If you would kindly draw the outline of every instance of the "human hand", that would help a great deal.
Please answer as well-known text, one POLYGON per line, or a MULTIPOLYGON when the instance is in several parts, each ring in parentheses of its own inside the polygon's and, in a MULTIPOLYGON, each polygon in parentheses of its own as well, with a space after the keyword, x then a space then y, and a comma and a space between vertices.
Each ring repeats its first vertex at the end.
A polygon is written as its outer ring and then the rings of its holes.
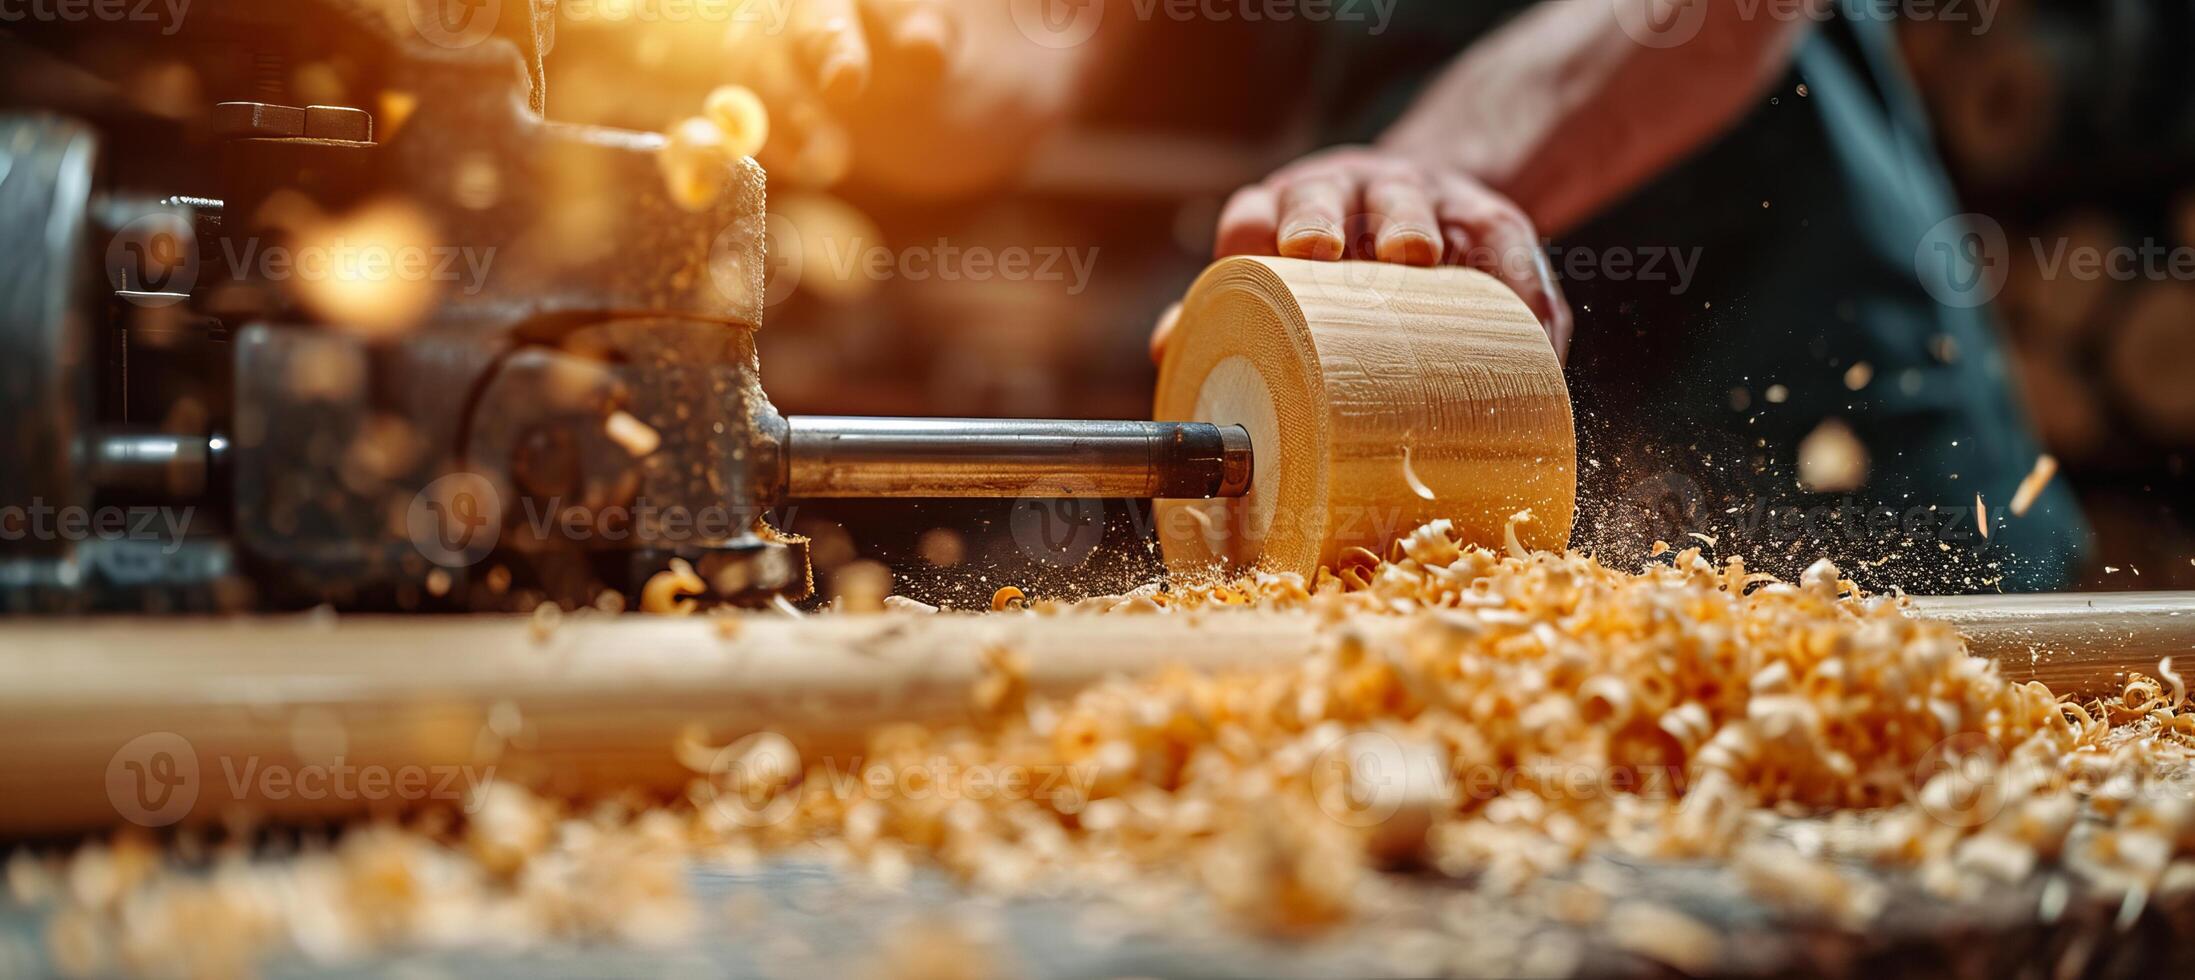
POLYGON ((771 136, 758 156, 773 176, 801 185, 828 186, 844 178, 853 165, 854 144, 843 118, 849 109, 880 88, 934 90, 958 44, 958 18, 942 0, 794 0, 780 25, 743 24, 726 38, 725 79, 753 90, 768 109, 771 136))
POLYGON ((1050 124, 1063 116, 1096 44, 1057 49, 1038 43, 1015 23, 1008 2, 972 3, 943 0, 795 0, 784 30, 775 36, 754 32, 732 45, 726 59, 728 79, 753 88, 770 110, 773 137, 759 157, 775 181, 810 187, 829 187, 850 176, 916 196, 954 196, 993 186, 1017 171, 1027 150, 1050 124))
POLYGON ((842 104, 864 95, 874 77, 880 75, 889 81, 930 81, 940 78, 957 42, 958 22, 952 10, 940 0, 801 0, 794 9, 791 24, 807 79, 826 100, 842 104))
MULTIPOLYGON (((1447 264, 1478 268, 1507 284, 1536 314, 1559 357, 1566 357, 1574 322, 1531 220, 1511 201, 1462 172, 1423 164, 1394 152, 1367 147, 1343 147, 1317 153, 1282 168, 1267 179, 1237 191, 1221 211, 1214 256, 1267 255, 1323 261, 1370 260, 1420 266, 1447 264)), ((1173 320, 1168 316, 1152 339, 1154 356, 1162 351, 1173 320)))

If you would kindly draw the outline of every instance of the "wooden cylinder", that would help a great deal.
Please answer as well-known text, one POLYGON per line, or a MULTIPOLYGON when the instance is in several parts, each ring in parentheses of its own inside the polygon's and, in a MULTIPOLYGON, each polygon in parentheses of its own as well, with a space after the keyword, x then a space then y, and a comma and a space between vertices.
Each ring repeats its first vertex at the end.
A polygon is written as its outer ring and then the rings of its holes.
POLYGON ((1576 450, 1567 388, 1555 352, 1530 310, 1501 283, 1475 270, 1237 256, 1210 266, 1183 300, 1178 328, 1161 368, 1153 418, 1246 426, 1257 462, 1252 492, 1237 501, 1161 501, 1156 507, 1158 534, 1168 565, 1176 574, 1193 575, 1252 568, 1310 574, 1354 546, 1382 553, 1389 542, 1430 520, 1449 519, 1467 542, 1499 547, 1509 518, 1528 509, 1534 518, 1516 529, 1525 547, 1560 549, 1568 540, 1575 508, 1576 450))
MULTIPOLYGON (((1315 653, 1333 634, 1310 613, 1237 612, 1190 616, 990 616, 746 617, 730 636, 706 619, 634 617, 575 619, 545 633, 516 617, 298 617, 239 620, 59 620, 0 623, 0 745, 0 839, 117 826, 205 823, 235 812, 296 821, 462 803, 470 786, 497 779, 576 798, 630 789, 675 795, 694 777, 673 749, 691 729, 713 745, 764 730, 788 736, 810 761, 854 755, 877 726, 902 722, 942 725, 968 721, 986 649, 1012 649, 1024 657, 1030 691, 1060 697, 1105 678, 1176 665, 1206 669, 1288 663, 1315 653)), ((1914 599, 1914 613, 1956 624, 1976 654, 1997 659, 2012 680, 2042 680, 2063 696, 2114 696, 2134 669, 2155 675, 2158 659, 2195 650, 2195 593, 1914 599)), ((1358 617, 1353 626, 1378 640, 1412 628, 1409 617, 1358 617)))

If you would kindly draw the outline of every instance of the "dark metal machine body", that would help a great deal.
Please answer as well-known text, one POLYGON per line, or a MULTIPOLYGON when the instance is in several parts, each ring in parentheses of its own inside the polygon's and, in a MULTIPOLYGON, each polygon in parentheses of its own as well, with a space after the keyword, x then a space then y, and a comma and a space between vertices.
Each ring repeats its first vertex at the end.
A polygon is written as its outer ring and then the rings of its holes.
POLYGON ((1242 430, 1150 423, 783 419, 762 393, 754 343, 763 297, 762 171, 748 160, 729 168, 716 206, 695 212, 671 201, 658 166, 658 136, 544 121, 542 64, 555 9, 541 0, 444 7, 433 0, 256 0, 193 6, 181 24, 134 21, 0 24, 0 463, 0 610, 195 610, 296 607, 502 609, 631 593, 674 555, 691 560, 727 602, 808 593, 806 542, 771 530, 768 512, 792 496, 1205 496, 1245 492, 1251 454, 1242 430), (393 207, 411 223, 393 245, 427 257, 405 289, 426 304, 394 330, 361 313, 382 298, 330 304, 299 265, 301 227, 393 207), (310 105, 299 79, 337 77, 355 105, 310 105), (464 18, 495 12, 486 30, 464 18))

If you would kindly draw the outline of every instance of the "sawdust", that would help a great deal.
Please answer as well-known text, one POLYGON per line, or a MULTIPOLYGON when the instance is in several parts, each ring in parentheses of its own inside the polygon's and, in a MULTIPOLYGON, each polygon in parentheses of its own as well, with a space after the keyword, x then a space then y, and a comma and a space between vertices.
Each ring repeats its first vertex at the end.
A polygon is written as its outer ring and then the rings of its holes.
POLYGON ((1865 446, 1847 423, 1838 418, 1828 418, 1821 423, 1799 443, 1799 481, 1803 489, 1815 493, 1843 493, 1855 490, 1865 484, 1870 470, 1870 456, 1865 446))
POLYGON ((1412 492, 1421 499, 1431 501, 1436 499, 1435 493, 1422 479, 1412 465, 1410 446, 1406 445, 1402 448, 1401 459, 1403 477, 1412 492))
MULTIPOLYGON (((815 851, 893 881, 917 861, 947 870, 978 892, 1011 894, 1066 884, 1103 890, 1139 880, 1185 882, 1248 930, 1280 936, 1317 936, 1380 904, 1393 867, 1455 878, 1488 895, 1516 894, 1595 855, 1729 862, 1742 888, 1787 913, 1861 931, 1880 914, 1880 895, 1833 860, 1900 869, 1947 899, 1965 897, 2057 867, 2128 895, 2194 874, 2195 804, 2160 781, 2167 768, 2186 765, 2194 723, 2169 660, 2110 700, 2076 705, 1968 655, 1951 627, 1908 617, 1895 598, 1865 595, 1827 560, 1788 583, 1687 547, 1627 572, 1579 555, 1469 548, 1439 521, 1345 567, 1063 602, 1001 590, 1000 616, 1239 615, 1242 608, 1309 611, 1327 626, 1323 652, 1298 664, 1114 678, 1065 698, 1032 694, 1024 654, 988 647, 965 725, 938 729, 898 726, 875 731, 859 760, 802 759, 798 745, 762 732, 717 749, 693 736, 664 750, 695 772, 685 800, 564 801, 496 782, 457 814, 355 826, 330 847, 273 863, 232 846, 204 873, 174 867, 139 836, 89 844, 65 862, 16 856, 7 869, 11 890, 53 904, 52 949, 82 971, 236 967, 283 947, 333 962, 376 948, 566 938, 661 944, 691 936, 698 923, 682 874, 687 860, 815 851), (1791 814, 1835 817, 1857 831, 1803 852, 1767 840, 1762 827, 1791 814), (1405 630, 1363 631, 1365 617, 1402 618, 1405 630)), ((1603 917, 1618 946, 1684 971, 1713 969, 1727 944, 1711 925, 1595 894, 1560 904, 1576 919, 1603 917)))
POLYGON ((693 597, 705 594, 709 586, 685 559, 673 557, 670 561, 670 567, 651 576, 643 586, 640 602, 641 612, 659 615, 692 615, 698 607, 693 597))
POLYGON ((654 453, 663 440, 657 430, 627 412, 620 410, 611 413, 605 420, 605 433, 635 458, 642 458, 654 453))
POLYGON ((752 90, 737 85, 725 85, 713 89, 704 100, 703 115, 719 132, 725 151, 733 157, 752 157, 759 153, 768 140, 770 129, 770 119, 764 103, 752 90))
POLYGON ((2038 499, 2043 491, 2056 475, 2059 462, 2050 454, 2041 454, 2037 459, 2032 470, 2021 482, 2010 505, 2010 510, 2014 517, 2023 517, 2038 499))

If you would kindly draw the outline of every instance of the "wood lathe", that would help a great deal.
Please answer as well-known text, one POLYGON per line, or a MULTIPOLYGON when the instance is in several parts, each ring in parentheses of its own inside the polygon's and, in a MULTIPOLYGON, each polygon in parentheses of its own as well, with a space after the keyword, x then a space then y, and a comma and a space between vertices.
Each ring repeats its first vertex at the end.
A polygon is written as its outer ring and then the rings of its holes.
POLYGON ((0 197, 0 250, 18 271, 0 311, 0 609, 25 612, 268 611, 322 606, 361 611, 513 611, 547 601, 575 608, 616 592, 633 606, 646 579, 683 558, 708 582, 711 600, 751 605, 813 591, 806 541, 772 528, 773 510, 801 497, 1116 497, 1243 500, 1235 508, 1165 508, 1168 558, 1183 570, 1216 559, 1308 572, 1348 547, 1377 547, 1423 517, 1448 516, 1491 543, 1509 514, 1532 508, 1527 543, 1556 548, 1567 539, 1576 456, 1560 370, 1522 304, 1476 272, 1243 260, 1219 264, 1195 290, 1155 422, 784 418, 764 395, 755 344, 768 294, 763 170, 744 157, 673 195, 659 170, 663 136, 544 121, 539 68, 506 58, 498 45, 441 49, 353 4, 254 2, 194 16, 186 45, 107 24, 29 24, 8 41, 11 62, 70 84, 35 94, 49 111, 0 113, 10 163, 0 197), (296 28, 284 38, 338 38, 362 92, 402 89, 406 108, 265 103, 225 53, 265 44, 268 22, 296 28), (491 258, 462 289, 433 276, 396 277, 364 291, 246 259, 267 250, 491 258), (211 109, 174 118, 138 104, 87 69, 95 52, 142 49, 206 79, 211 109), (122 533, 69 532, 101 513, 121 518, 122 533), (467 195, 456 172, 495 192, 467 195), (569 215, 604 216, 576 231, 569 215))
MULTIPOLYGON (((1528 308, 1488 276, 1464 269, 1238 258, 1214 264, 1185 297, 1150 421, 783 418, 764 395, 754 339, 763 311, 763 173, 749 160, 725 172, 715 207, 697 215, 665 199, 651 135, 547 125, 525 109, 518 66, 457 52, 422 53, 381 29, 360 29, 363 64, 410 71, 421 104, 393 134, 341 112, 313 118, 363 124, 339 133, 287 132, 280 107, 237 104, 214 116, 221 156, 145 150, 97 166, 108 146, 166 146, 168 130, 44 117, 0 117, 0 141, 22 148, 7 179, 1 230, 51 229, 51 236, 5 244, 36 289, 12 291, 0 316, 0 393, 12 421, 0 429, 0 510, 20 522, 37 509, 161 507, 194 515, 181 534, 75 540, 16 533, 0 541, 0 605, 30 612, 504 610, 593 605, 605 590, 631 597, 673 558, 687 558, 725 602, 802 596, 811 588, 805 543, 769 529, 769 509, 798 497, 1141 497, 1157 499, 1159 545, 1179 579, 1252 568, 1310 574, 1441 518, 1472 544, 1562 549, 1575 514, 1576 442, 1563 372, 1528 308), (459 227, 501 256, 475 293, 429 296, 419 323, 392 334, 213 262, 227 244, 292 233, 261 224, 277 191, 310 195, 331 209, 398 194, 427 227, 459 227), (523 217, 614 198, 616 261, 565 247, 558 229, 523 217), (445 175, 461 160, 495 160, 506 205, 482 214, 452 197, 445 175), (641 506, 729 517, 716 529, 633 521, 641 506)), ((946 717, 958 709, 986 636, 1031 650, 1045 691, 1171 662, 1300 657, 1318 638, 1306 617, 1105 624, 1044 620, 759 621, 729 644, 699 624, 620 619, 567 624, 544 655, 521 620, 479 618, 16 621, 0 626, 0 725, 16 743, 50 747, 0 770, 0 796, 42 803, 9 809, 3 832, 54 832, 113 818, 100 772, 135 735, 169 730, 212 759, 290 753, 299 712, 334 718, 353 758, 391 767, 466 758, 485 717, 512 704, 544 734, 511 758, 573 793, 676 781, 665 740, 696 722, 719 734, 771 726, 830 745, 881 721, 946 717)), ((2102 693, 2129 671, 2195 644, 2195 603, 2177 594, 2136 600, 1985 598, 1921 602, 1964 627, 1976 649, 2067 693, 2102 693)), ((342 20, 344 12, 308 4, 293 16, 342 20)), ((197 29, 245 29, 212 10, 197 29)), ((71 48, 65 32, 43 39, 58 58, 71 48)))
MULTIPOLYGON (((191 516, 171 535, 0 535, 0 605, 19 611, 503 610, 594 605, 606 590, 632 599, 673 557, 691 561, 717 600, 752 603, 812 590, 806 543, 770 528, 771 509, 803 497, 1122 497, 1155 499, 1159 543, 1177 580, 1254 569, 1311 575, 1441 518, 1468 544, 1561 550, 1575 514, 1577 444, 1563 372, 1529 309, 1489 276, 1463 269, 1238 257, 1214 264, 1186 294, 1149 421, 782 417, 764 394, 755 344, 766 296, 763 173, 750 159, 728 168, 700 212, 671 201, 656 166, 659 136, 545 123, 527 104, 535 71, 480 50, 430 50, 341 4, 310 3, 278 15, 344 41, 374 78, 402 76, 418 101, 397 127, 367 108, 224 101, 194 123, 155 119, 85 89, 41 115, 0 115, 0 144, 16 148, 0 200, 0 243, 27 283, 0 306, 1 518, 20 533, 41 513, 154 508, 191 516), (338 303, 221 260, 254 242, 308 239, 323 229, 286 223, 280 203, 305 198, 331 216, 399 199, 403 219, 336 228, 392 248, 440 246, 453 229, 497 257, 476 289, 338 303), (576 249, 563 227, 530 217, 596 209, 615 219, 589 232, 612 247, 576 249), (485 211, 453 190, 448 174, 486 161, 500 194, 485 211), (716 527, 637 519, 648 510, 723 517, 716 527), (392 331, 385 304, 416 301, 414 320, 392 331)), ((672 720, 831 730, 939 709, 887 698, 833 652, 879 645, 896 650, 891 685, 928 691, 935 671, 959 684, 973 654, 957 617, 930 625, 775 624, 755 630, 789 673, 718 677, 718 645, 619 620, 574 632, 581 661, 645 646, 663 673, 631 673, 629 698, 606 697, 586 670, 530 677, 522 651, 482 674, 437 675, 370 651, 495 646, 518 627, 490 619, 345 625, 324 637, 293 624, 7 624, 1 660, 8 722, 22 739, 74 738, 54 760, 107 758, 117 723, 160 724, 239 751, 280 741, 234 691, 289 709, 319 702, 344 713, 357 750, 392 760, 455 751, 396 718, 478 714, 516 697, 531 717, 587 716, 568 744, 659 746, 672 720), (297 686, 339 660, 349 681, 333 694, 297 686), (126 651, 181 644, 199 652, 153 665, 126 651), (783 718, 772 705, 835 704, 824 719, 783 718), (310 663, 268 653, 292 645, 330 650, 310 663), (666 714, 671 690, 708 692, 666 714)), ((2126 671, 2188 644, 2195 606, 2173 595, 2138 601, 1980 598, 1920 605, 1959 618, 1979 650, 2070 692, 2100 692, 2126 671)), ((1206 627, 1016 627, 1063 686, 1203 647, 1216 657, 1300 655, 1314 635, 1302 622, 1206 627)), ((61 827, 86 815, 65 785, 19 770, 3 795, 56 802, 18 815, 25 826, 61 827)), ((40 26, 13 43, 23 57, 67 64, 102 28, 40 26)), ((197 37, 248 37, 264 17, 247 4, 194 19, 197 37)), ((210 46, 184 53, 208 80, 225 79, 210 46)))

